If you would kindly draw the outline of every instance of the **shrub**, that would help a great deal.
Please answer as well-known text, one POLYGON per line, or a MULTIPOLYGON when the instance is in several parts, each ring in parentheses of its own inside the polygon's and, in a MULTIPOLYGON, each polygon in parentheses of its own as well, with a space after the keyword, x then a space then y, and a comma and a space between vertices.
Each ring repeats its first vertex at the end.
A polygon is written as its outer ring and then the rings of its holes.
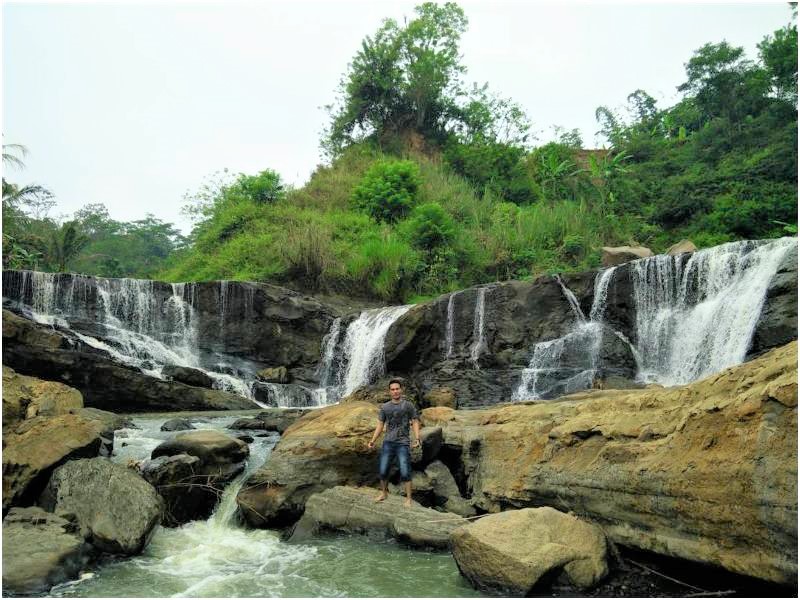
POLYGON ((257 203, 272 203, 282 198, 286 193, 279 174, 273 170, 267 169, 254 176, 240 174, 235 183, 229 188, 228 193, 233 194, 241 194, 257 203))
POLYGON ((579 257, 585 253, 585 246, 584 241, 579 235, 569 235, 564 238, 562 246, 562 250, 565 256, 568 258, 574 259, 579 257))
POLYGON ((356 208, 371 215, 376 221, 383 221, 392 223, 404 217, 410 210, 416 201, 421 180, 418 166, 410 160, 392 161, 384 160, 377 163, 370 168, 353 192, 352 201, 356 208))
POLYGON ((438 203, 427 203, 416 207, 413 211, 410 219, 403 224, 402 231, 404 235, 414 247, 428 251, 451 242, 455 238, 456 226, 454 220, 438 203))

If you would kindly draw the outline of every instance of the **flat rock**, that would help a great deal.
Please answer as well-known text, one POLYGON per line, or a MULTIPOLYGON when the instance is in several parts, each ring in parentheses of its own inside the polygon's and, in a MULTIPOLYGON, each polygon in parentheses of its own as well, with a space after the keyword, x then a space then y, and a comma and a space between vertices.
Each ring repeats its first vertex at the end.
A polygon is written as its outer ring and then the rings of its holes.
POLYGON ((151 454, 151 458, 181 454, 186 454, 199 458, 204 466, 238 464, 249 456, 249 448, 247 444, 233 437, 211 430, 198 430, 179 434, 175 438, 166 441, 155 448, 151 454))
POLYGON ((452 531, 453 555, 462 574, 479 590, 513 596, 529 596, 543 576, 563 574, 569 583, 580 588, 592 587, 607 574, 606 551, 606 539, 601 530, 596 526, 549 507, 506 511, 485 517, 452 531))
POLYGON ((606 268, 623 264, 635 260, 655 256, 650 249, 643 246, 621 246, 619 247, 602 247, 602 266, 606 268))
POLYGON ((140 553, 149 540, 154 528, 161 520, 163 509, 163 501, 154 488, 134 470, 104 458, 73 460, 54 471, 39 501, 40 505, 49 511, 70 513, 74 514, 84 536, 97 548, 105 552, 116 554, 132 555, 140 553))
POLYGON ((54 416, 67 413, 71 410, 83 407, 83 398, 79 391, 62 383, 44 380, 19 374, 9 367, 3 365, 3 387, 2 391, 3 405, 3 429, 9 429, 24 419, 39 416, 54 416))
POLYGON ((88 560, 90 548, 78 531, 75 523, 37 507, 18 508, 14 507, 3 520, 2 534, 3 538, 2 569, 3 595, 44 595, 55 585, 75 578, 88 560))
POLYGON ((419 547, 448 548, 451 532, 466 522, 461 517, 426 508, 412 501, 412 507, 405 507, 402 497, 391 495, 381 503, 375 503, 378 489, 337 486, 311 496, 306 503, 305 511, 295 530, 298 534, 293 540, 298 541, 301 535, 323 529, 393 537, 407 544, 419 547))

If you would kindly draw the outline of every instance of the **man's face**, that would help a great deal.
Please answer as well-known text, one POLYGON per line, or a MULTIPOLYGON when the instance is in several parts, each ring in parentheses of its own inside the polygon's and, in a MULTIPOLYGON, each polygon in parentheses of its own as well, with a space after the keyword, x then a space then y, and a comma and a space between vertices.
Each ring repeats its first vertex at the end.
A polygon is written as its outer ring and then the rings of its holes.
POLYGON ((402 389, 400 385, 396 383, 392 383, 389 388, 390 394, 392 400, 399 400, 402 393, 402 389))

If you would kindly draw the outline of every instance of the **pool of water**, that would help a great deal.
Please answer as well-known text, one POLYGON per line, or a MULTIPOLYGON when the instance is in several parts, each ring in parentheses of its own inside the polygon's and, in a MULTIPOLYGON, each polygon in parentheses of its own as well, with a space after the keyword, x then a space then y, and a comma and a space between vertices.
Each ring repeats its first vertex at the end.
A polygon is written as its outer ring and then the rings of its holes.
MULTIPOLYGON (((451 554, 409 549, 393 541, 375 540, 360 536, 325 536, 300 544, 284 542, 275 531, 250 529, 239 524, 236 515, 235 495, 246 476, 264 463, 278 437, 255 438, 251 446, 251 456, 245 473, 228 487, 210 520, 191 522, 179 528, 157 527, 150 543, 141 555, 127 559, 104 562, 96 566, 80 580, 57 586, 49 595, 64 597, 182 597, 246 597, 265 596, 282 597, 347 596, 454 597, 479 595, 460 575, 451 554)), ((125 429, 117 432, 113 459, 121 462, 146 459, 159 443, 177 434, 158 430, 166 418, 150 416, 133 418, 139 429, 125 429)), ((197 416, 193 423, 196 428, 230 431, 226 428, 236 417, 231 416, 206 418, 197 416)))

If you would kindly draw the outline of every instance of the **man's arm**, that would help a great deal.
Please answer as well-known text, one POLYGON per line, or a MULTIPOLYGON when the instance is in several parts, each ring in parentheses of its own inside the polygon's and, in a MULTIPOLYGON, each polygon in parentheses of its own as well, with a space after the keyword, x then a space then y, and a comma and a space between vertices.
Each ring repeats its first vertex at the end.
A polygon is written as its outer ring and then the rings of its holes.
POLYGON ((414 434, 415 438, 414 447, 418 447, 421 443, 420 436, 420 424, 419 419, 415 418, 412 421, 412 427, 414 434))
POLYGON ((375 442, 382 432, 384 427, 384 421, 379 420, 375 430, 371 439, 368 444, 369 449, 375 448, 374 447, 375 442))

